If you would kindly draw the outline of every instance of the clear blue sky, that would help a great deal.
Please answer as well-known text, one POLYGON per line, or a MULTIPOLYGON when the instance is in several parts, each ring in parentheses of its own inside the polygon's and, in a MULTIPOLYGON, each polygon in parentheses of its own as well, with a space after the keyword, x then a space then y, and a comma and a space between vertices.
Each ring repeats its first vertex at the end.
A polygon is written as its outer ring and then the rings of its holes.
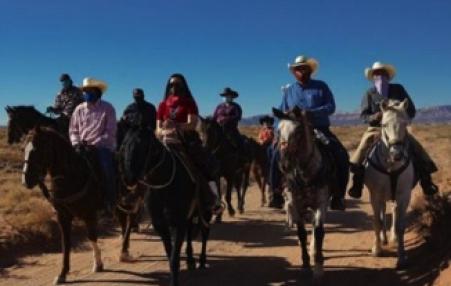
POLYGON ((131 99, 131 89, 142 86, 150 102, 158 103, 161 99, 165 83, 170 73, 181 72, 186 76, 202 114, 210 114, 220 99, 218 94, 224 86, 230 86, 240 92, 239 102, 243 107, 246 116, 268 112, 272 106, 279 106, 281 95, 280 86, 294 81, 286 66, 298 53, 316 57, 321 64, 316 77, 327 82, 335 95, 338 111, 352 111, 358 108, 363 93, 369 84, 363 77, 363 69, 377 60, 393 63, 398 69, 397 81, 404 84, 418 106, 427 106, 451 103, 451 0, 407 1, 388 0, 370 1, 356 0, 324 1, 276 0, 272 1, 252 0, 203 1, 161 0, 71 0, 0 0, 0 120, 0 124, 6 123, 5 105, 32 104, 42 110, 51 103, 60 87, 58 77, 63 71, 71 74, 76 84, 80 84, 85 75, 108 81, 109 89, 103 98, 113 103, 119 114, 131 99))

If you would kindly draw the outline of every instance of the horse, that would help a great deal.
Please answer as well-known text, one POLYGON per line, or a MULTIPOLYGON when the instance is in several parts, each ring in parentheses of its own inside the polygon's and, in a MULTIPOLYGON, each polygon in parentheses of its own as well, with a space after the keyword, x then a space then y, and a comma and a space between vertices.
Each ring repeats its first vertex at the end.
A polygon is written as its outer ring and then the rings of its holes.
POLYGON ((202 208, 202 201, 199 184, 196 183, 179 153, 162 144, 152 131, 140 129, 133 132, 129 132, 124 140, 120 153, 119 162, 125 184, 133 187, 142 192, 148 192, 147 203, 148 210, 151 216, 154 228, 159 234, 163 243, 170 267, 170 285, 174 286, 179 285, 180 251, 186 235, 187 243, 186 253, 188 269, 192 270, 197 266, 193 254, 192 240, 193 236, 193 229, 196 225, 193 219, 197 218, 197 225, 200 229, 202 238, 202 248, 199 260, 199 268, 205 268, 207 259, 206 248, 209 235, 209 225, 212 215, 211 210, 202 208), (173 231, 174 237, 171 236, 170 227, 173 231))
POLYGON ((374 215, 373 219, 375 236, 374 244, 372 248, 372 254, 380 257, 382 253, 381 242, 387 245, 386 226, 386 201, 393 201, 393 220, 390 240, 398 243, 397 248, 397 262, 396 267, 401 269, 407 266, 407 261, 404 244, 404 235, 406 224, 406 214, 411 196, 411 192, 417 181, 415 175, 412 161, 410 157, 407 128, 410 123, 410 119, 406 112, 408 105, 407 99, 401 102, 392 100, 381 102, 380 107, 382 112, 381 129, 381 136, 376 142, 368 156, 365 165, 365 173, 364 182, 368 189, 370 194, 370 200, 374 215))
POLYGON ((100 193, 101 185, 98 169, 86 159, 76 153, 67 139, 52 129, 45 127, 35 127, 30 133, 26 141, 24 167, 23 165, 22 184, 31 189, 38 184, 47 199, 53 206, 56 211, 61 237, 63 260, 62 268, 59 275, 54 279, 54 284, 65 283, 67 274, 70 269, 71 229, 73 218, 77 217, 85 223, 87 231, 87 235, 93 249, 94 264, 93 272, 103 271, 103 263, 101 257, 101 251, 97 243, 97 212, 102 202, 100 193), (53 191, 51 195, 44 182, 44 177, 49 174, 53 191))
POLYGON ((47 116, 43 114, 37 110, 32 106, 7 106, 5 109, 7 113, 9 118, 7 128, 8 126, 8 144, 19 143, 23 136, 24 136, 37 125, 42 126, 53 128, 54 130, 58 130, 58 125, 56 119, 47 116))
POLYGON ((285 174, 286 188, 293 199, 290 203, 292 211, 291 216, 297 227, 297 234, 301 245, 302 269, 311 272, 310 256, 314 259, 314 267, 313 272, 314 278, 321 278, 323 274, 323 242, 325 234, 324 226, 326 213, 330 194, 330 189, 333 182, 334 165, 331 157, 321 144, 316 142, 314 131, 309 118, 310 114, 306 111, 297 107, 285 113, 273 107, 273 114, 280 119, 279 125, 281 153, 280 167, 285 174), (309 252, 307 248, 307 233, 305 224, 311 214, 313 231, 309 252))
POLYGON ((249 138, 248 141, 250 147, 252 151, 252 157, 251 172, 260 190, 261 194, 261 207, 265 206, 267 202, 266 197, 266 187, 269 181, 269 159, 267 149, 269 144, 261 144, 256 141, 252 138, 249 138))
MULTIPOLYGON (((217 158, 220 164, 220 177, 223 177, 226 181, 226 192, 225 196, 227 205, 227 209, 230 216, 234 216, 236 212, 231 202, 232 192, 232 188, 235 188, 237 192, 238 204, 238 210, 240 213, 244 213, 245 195, 249 182, 249 176, 251 163, 248 158, 243 158, 242 153, 243 150, 237 151, 236 149, 227 138, 223 130, 220 126, 214 119, 208 117, 206 118, 200 118, 198 128, 197 128, 200 134, 205 147, 217 158)), ((221 221, 221 216, 217 216, 217 221, 221 221)), ((221 190, 219 182, 218 185, 218 190, 221 190)))

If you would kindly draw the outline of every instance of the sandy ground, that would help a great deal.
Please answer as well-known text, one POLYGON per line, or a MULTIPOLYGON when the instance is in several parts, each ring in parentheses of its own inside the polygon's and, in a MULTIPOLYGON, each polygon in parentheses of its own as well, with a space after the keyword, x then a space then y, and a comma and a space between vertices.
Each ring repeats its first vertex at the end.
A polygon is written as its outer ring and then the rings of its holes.
MULTIPOLYGON (((209 260, 209 268, 205 270, 188 271, 184 259, 182 262, 181 285, 286 285, 311 285, 311 278, 300 272, 300 251, 294 230, 285 227, 283 212, 259 206, 260 194, 254 186, 248 191, 246 213, 232 218, 226 216, 223 224, 212 226, 212 233, 208 248, 209 260)), ((373 238, 370 207, 366 193, 362 201, 348 200, 348 208, 346 212, 328 212, 325 245, 325 275, 320 285, 451 285, 451 276, 447 272, 439 278, 439 271, 424 253, 415 235, 411 231, 407 235, 407 244, 413 265, 409 270, 402 272, 393 270, 396 261, 393 247, 387 247, 385 257, 375 258, 369 254, 373 238)), ((71 256, 71 271, 67 280, 73 285, 168 285, 168 264, 164 255, 162 245, 154 232, 144 234, 132 234, 131 253, 137 260, 133 263, 118 263, 117 258, 120 246, 118 235, 100 239, 105 268, 104 273, 91 273, 92 255, 89 245, 83 242, 71 256)), ((50 285, 59 271, 61 258, 60 253, 46 253, 22 258, 19 263, 0 272, 0 285, 50 285)), ((199 244, 195 243, 195 249, 198 254, 199 244)))

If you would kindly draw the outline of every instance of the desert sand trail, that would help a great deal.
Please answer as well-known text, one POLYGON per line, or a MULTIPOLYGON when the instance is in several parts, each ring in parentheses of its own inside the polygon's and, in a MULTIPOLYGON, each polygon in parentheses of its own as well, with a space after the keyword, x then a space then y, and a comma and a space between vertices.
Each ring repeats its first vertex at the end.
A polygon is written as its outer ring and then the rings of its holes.
MULTIPOLYGON (((207 270, 188 271, 184 259, 181 264, 181 285, 229 285, 233 286, 244 285, 310 285, 311 279, 300 272, 300 251, 294 229, 286 229, 283 212, 259 206, 259 193, 254 184, 248 192, 247 198, 246 213, 232 218, 226 215, 223 224, 212 226, 211 239, 208 246, 209 266, 207 270)), ((395 264, 394 247, 388 247, 385 257, 375 258, 370 255, 373 237, 370 206, 366 192, 362 200, 348 200, 348 208, 346 212, 328 212, 325 244, 325 275, 320 285, 385 286, 391 285, 423 285, 432 281, 439 275, 430 268, 411 269, 403 272, 393 270, 395 264)), ((132 263, 118 263, 117 258, 120 247, 119 235, 101 237, 100 242, 105 268, 103 273, 91 273, 92 254, 88 243, 82 243, 73 253, 71 259, 71 271, 68 276, 68 282, 73 285, 167 285, 169 267, 163 252, 163 247, 155 233, 151 232, 144 234, 132 234, 130 253, 137 259, 132 263)), ((18 264, 0 273, 0 285, 50 285, 60 269, 61 254, 57 253, 36 255, 24 257, 18 264)), ((415 261, 419 261, 414 248, 419 245, 416 237, 411 231, 406 240, 410 256, 415 261)), ((197 241, 195 247, 196 255, 200 247, 197 241)), ((434 285, 446 285, 436 280, 434 285)))

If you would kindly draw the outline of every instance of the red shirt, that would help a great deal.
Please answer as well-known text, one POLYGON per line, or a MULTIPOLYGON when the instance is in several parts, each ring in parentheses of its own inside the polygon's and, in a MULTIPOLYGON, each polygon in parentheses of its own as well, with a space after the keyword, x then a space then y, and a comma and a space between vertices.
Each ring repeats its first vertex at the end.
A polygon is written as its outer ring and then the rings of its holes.
POLYGON ((186 123, 188 119, 188 115, 192 114, 197 115, 199 114, 197 106, 195 102, 190 98, 184 96, 170 95, 166 100, 162 101, 159 105, 157 113, 157 119, 163 121, 168 120, 166 119, 171 119, 179 123, 186 123))
POLYGON ((268 127, 264 126, 266 127, 262 127, 259 133, 259 140, 261 143, 262 144, 270 143, 273 141, 274 137, 274 130, 272 127, 268 127))

